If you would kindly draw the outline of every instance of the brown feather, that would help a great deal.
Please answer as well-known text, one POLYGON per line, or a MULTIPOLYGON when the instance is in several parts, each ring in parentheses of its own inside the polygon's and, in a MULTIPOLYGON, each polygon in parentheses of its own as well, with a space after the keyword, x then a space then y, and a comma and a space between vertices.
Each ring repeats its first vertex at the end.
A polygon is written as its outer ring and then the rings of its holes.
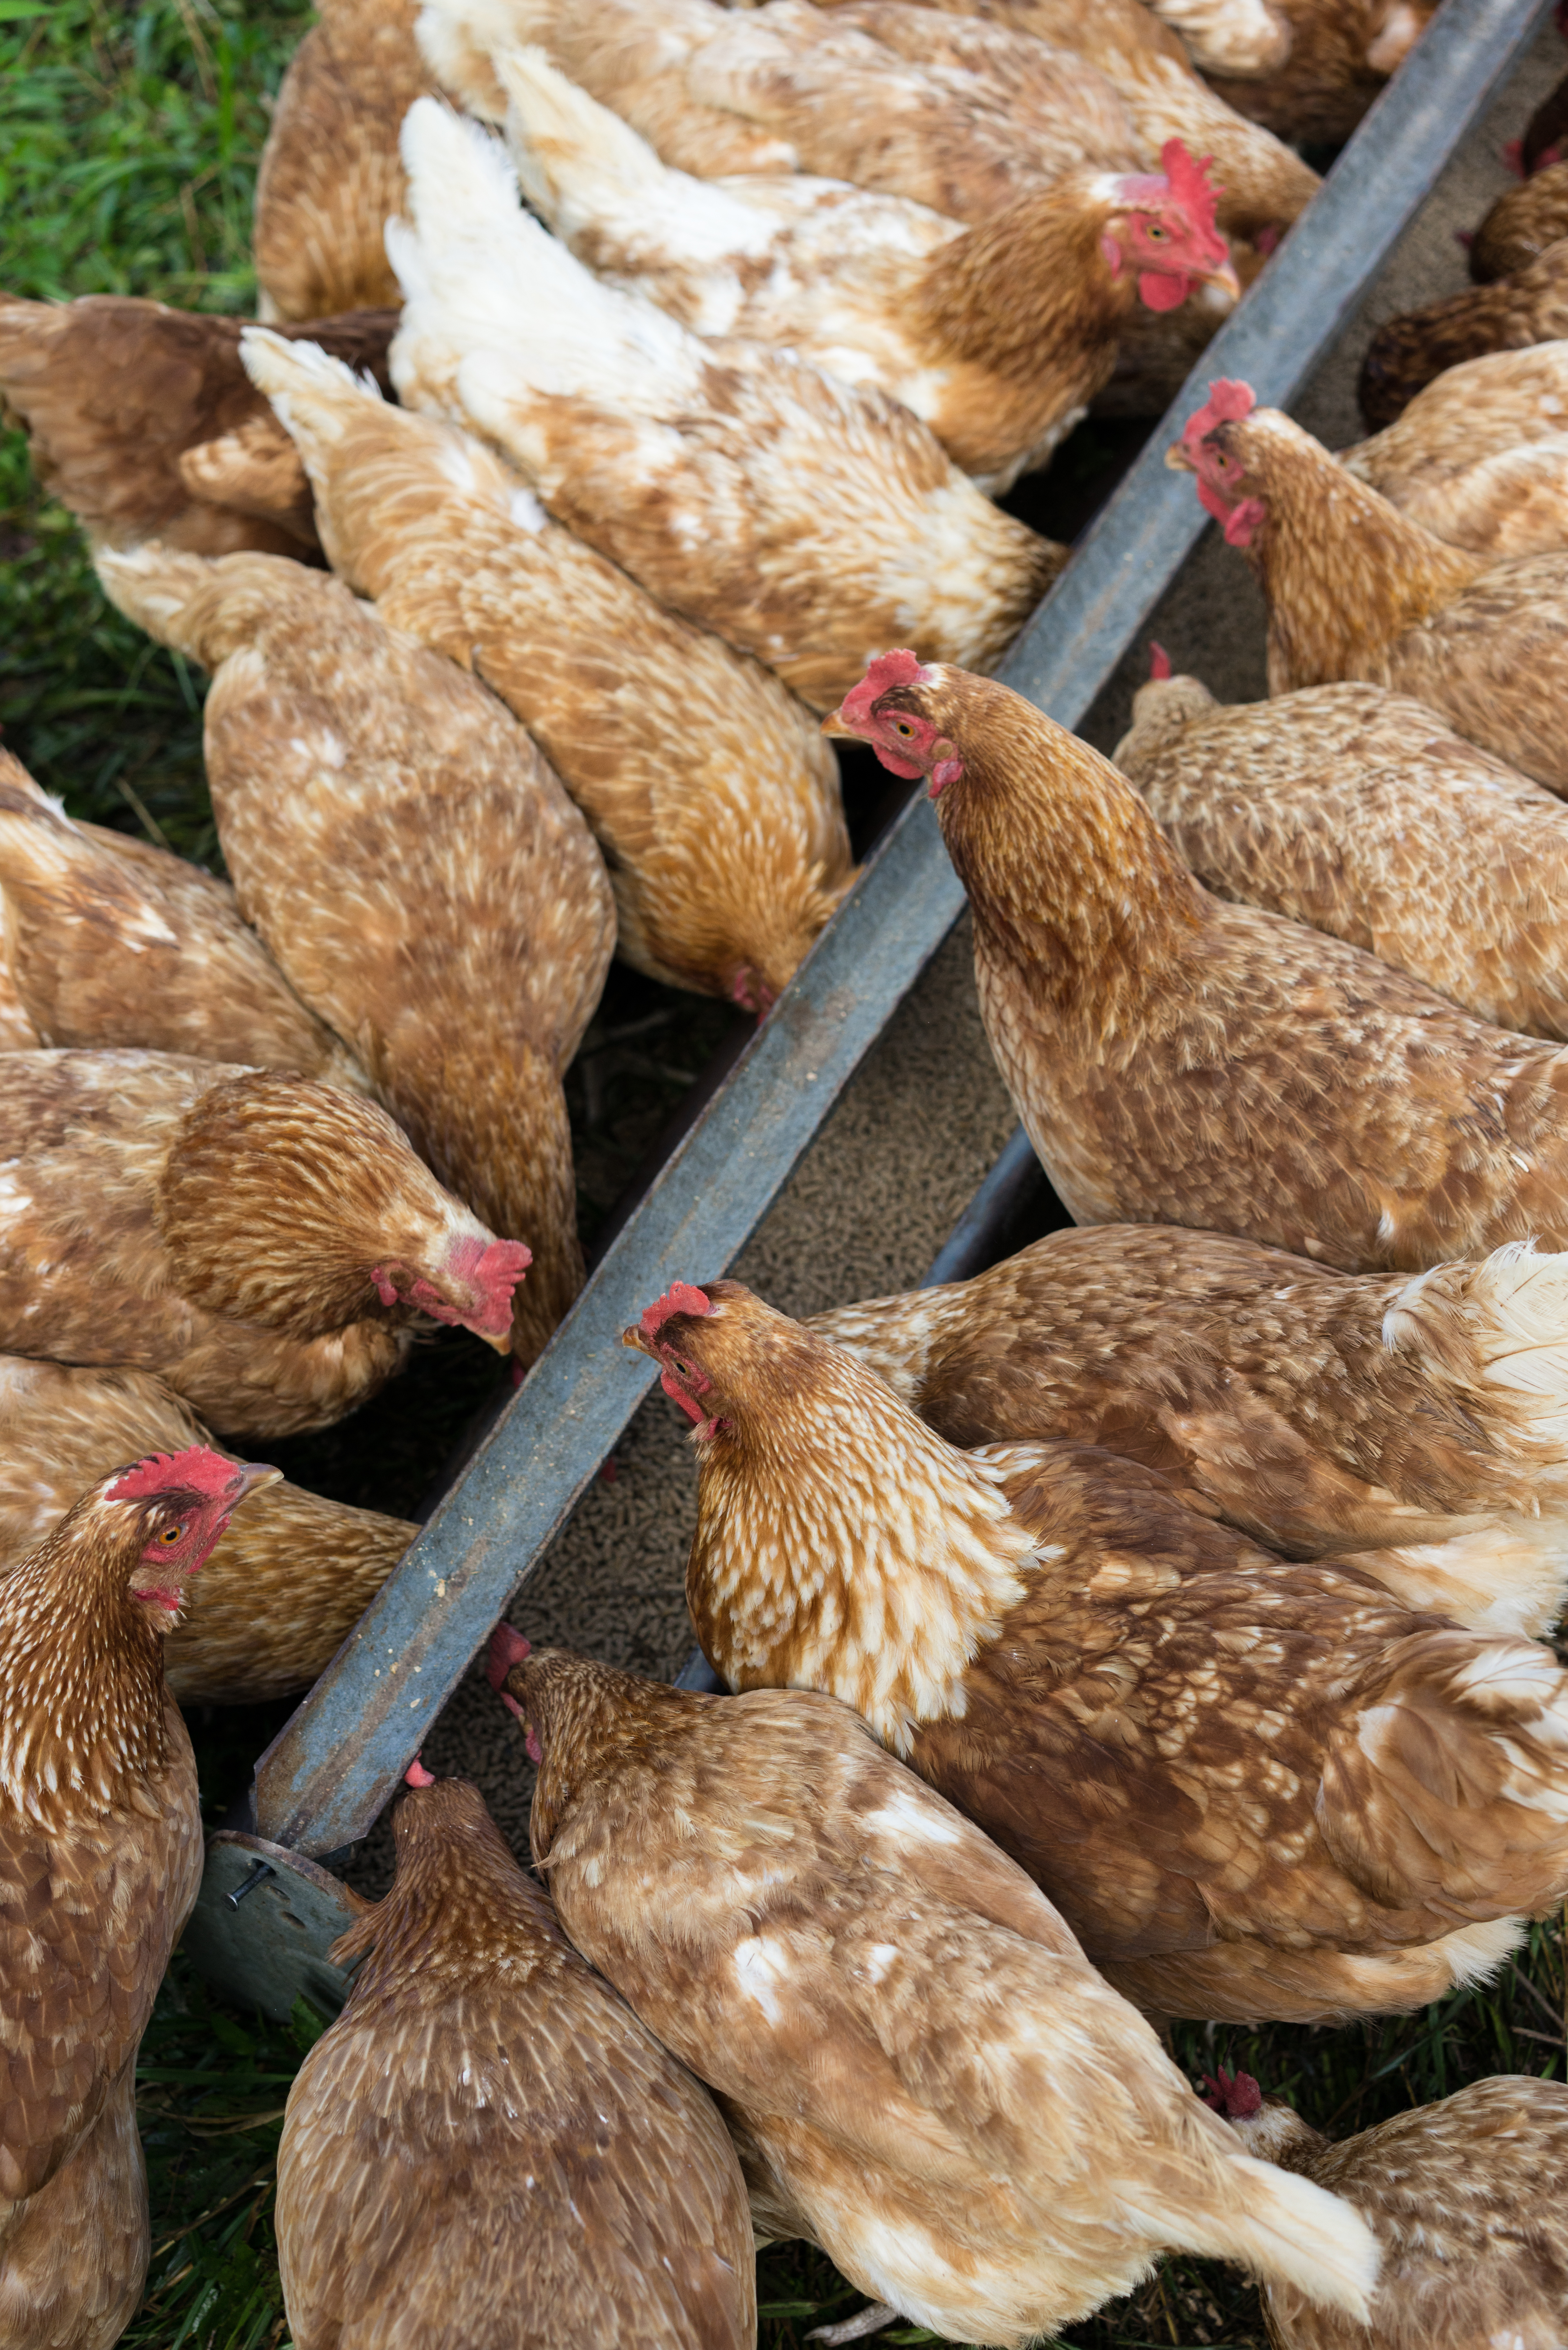
MULTIPOLYGON (((1368 345, 1357 387, 1358 402, 1368 427, 1377 432, 1394 423, 1412 400, 1447 370, 1489 354, 1527 348, 1568 335, 1568 207, 1552 242, 1534 253, 1511 255, 1511 269, 1496 282, 1446 296, 1384 323, 1368 345)), ((1564 192, 1568 193, 1568 172, 1563 172, 1564 192)))
POLYGON ((1496 560, 1561 550, 1568 544, 1568 341, 1554 340, 1517 351, 1498 351, 1449 369, 1417 394, 1395 424, 1342 455, 1341 463, 1438 538, 1496 560))
MULTIPOLYGON (((182 1703, 259 1703, 309 1685, 324 1669, 418 1532, 412 1523, 342 1504, 283 1482, 254 1494, 228 1527, 192 1586, 182 1615, 164 1643, 168 1686, 182 1703)), ((5 1440, 0 1461, 0 1578, 16 1566, 56 1525, 83 1491, 130 1460, 213 1442, 184 1401, 154 1375, 125 1369, 73 1368, 14 1357, 0 1357, 0 1419, 5 1440)))
POLYGON ((1469 270, 1478 286, 1517 276, 1568 235, 1568 166, 1554 162, 1531 173, 1521 183, 1507 189, 1497 198, 1469 243, 1469 270))
POLYGON ((1013 1445, 972 1457, 948 1447, 862 1367, 728 1281, 708 1284, 709 1314, 675 1313, 643 1345, 699 1413, 700 1516, 688 1570, 688 1599, 703 1649, 732 1686, 819 1688, 855 1706, 877 1733, 1026 1866, 1096 1960, 1152 2005, 1209 2016, 1323 2018, 1357 2005, 1402 2007, 1428 1993, 1434 1943, 1459 1979, 1510 1947, 1519 1912, 1545 1909, 1568 1888, 1568 1678, 1532 1642, 1485 1638, 1399 1603, 1348 1563, 1284 1564, 1181 1503, 1163 1478, 1086 1446, 1013 1445), (1352 2002, 1335 1971, 1339 1953, 1388 1960, 1352 2002), (1306 1991, 1262 1989, 1275 1949, 1294 1959, 1306 1991), (1305 1955, 1320 1949, 1330 1961, 1314 1995, 1305 1955))
POLYGON ((517 1866, 469 1783, 451 1779, 410 1792, 394 1814, 399 1866, 393 1889, 334 1946, 339 1963, 362 1958, 343 2014, 309 2053, 291 2090, 280 2153, 276 2222, 286 2305, 297 2350, 365 2350, 410 2334, 477 2350, 507 2350, 524 2339, 544 2350, 592 2350, 632 2339, 655 2350, 742 2350, 756 2340, 752 2233, 738 2162, 711 2099, 568 1945, 543 1893, 517 1866))
POLYGON ((774 2224, 804 2223, 856 2287, 950 2339, 1018 2345, 1090 2309, 1147 2272, 1160 2244, 1199 2245, 1271 2272, 1282 2266, 1319 2297, 1356 2298, 1344 2207, 1269 2207, 1269 2173, 1227 2174, 1198 2106, 1145 2024, 1093 1972, 1057 1913, 983 1835, 876 1747, 848 1711, 822 1697, 764 1690, 727 1700, 695 1697, 548 1649, 512 1667, 506 1681, 544 1754, 532 1812, 535 1846, 566 1929, 649 2027, 721 2095, 774 2224))
POLYGON ((136 2115, 135 2062, 132 2056, 107 2092, 98 2117, 46 2185, 0 2223, 0 2333, 9 2350, 112 2350, 140 2303, 151 2247, 145 2167, 136 2115))

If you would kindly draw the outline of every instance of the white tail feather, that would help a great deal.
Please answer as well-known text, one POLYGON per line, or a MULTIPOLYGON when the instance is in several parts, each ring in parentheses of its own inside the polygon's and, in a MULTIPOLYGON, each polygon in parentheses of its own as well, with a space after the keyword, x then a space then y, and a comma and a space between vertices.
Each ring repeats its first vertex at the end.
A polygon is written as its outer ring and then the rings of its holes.
POLYGON ((330 441, 340 437, 357 404, 368 400, 379 406, 383 404, 379 387, 369 374, 361 377, 314 342, 288 339, 259 327, 248 327, 241 337, 241 359, 253 383, 268 398, 279 421, 305 451, 306 440, 330 441))
POLYGON ((650 304, 600 286, 564 246, 519 208, 512 169, 497 142, 433 99, 421 98, 409 109, 401 137, 415 227, 389 223, 387 248, 408 304, 390 359, 399 390, 450 406, 459 366, 468 354, 483 352, 504 360, 520 392, 583 398, 628 415, 657 414, 693 395, 703 363, 701 346, 650 304))
POLYGON ((1265 2281, 1289 2282, 1318 2304, 1341 2310, 1365 2323, 1379 2269, 1381 2251, 1372 2230, 1352 2204, 1303 2177, 1238 2153, 1233 2167, 1247 2176, 1235 2181, 1242 2211, 1231 2210, 1212 2239, 1193 2248, 1241 2262, 1265 2281))
POLYGON ((557 0, 428 0, 416 21, 416 36, 421 51, 439 83, 457 99, 469 113, 498 126, 504 116, 506 100, 490 60, 493 50, 546 37, 557 11, 557 0))
POLYGON ((1386 1315, 1382 1336, 1389 1348, 1410 1347, 1462 1386, 1505 1390, 1517 1400, 1536 1435, 1549 1433, 1568 1447, 1568 1253, 1542 1253, 1528 1241, 1504 1246, 1474 1265, 1441 1265, 1415 1277, 1401 1289, 1386 1315))
POLYGON ((187 625, 183 617, 194 600, 213 583, 218 567, 213 559, 149 542, 133 549, 119 551, 105 548, 96 550, 93 560, 98 577, 111 603, 159 641, 200 661, 204 660, 198 631, 187 625))

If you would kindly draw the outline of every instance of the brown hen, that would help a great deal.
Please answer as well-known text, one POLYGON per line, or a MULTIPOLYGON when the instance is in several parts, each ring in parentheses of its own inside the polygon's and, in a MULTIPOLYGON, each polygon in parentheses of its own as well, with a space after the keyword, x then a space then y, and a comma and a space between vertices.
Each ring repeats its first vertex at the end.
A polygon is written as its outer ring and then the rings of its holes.
POLYGON ((0 2332, 9 2350, 109 2350, 138 2304, 149 2256, 148 2194, 133 2107, 136 2054, 171 1950, 195 1899, 203 1861, 194 1757, 179 1711, 163 1686, 162 1643, 178 1618, 186 1589, 241 1501, 275 1471, 222 1460, 198 1447, 124 1467, 80 1499, 59 1526, 0 1583, 0 2332))
POLYGON ((22 1045, 139 1047, 287 1069, 364 1091, 369 1083, 347 1046, 298 1000, 262 941, 240 917, 232 888, 182 859, 118 832, 72 821, 9 754, 0 750, 0 954, 30 1033, 22 1045))
POLYGON ((1445 297, 1386 322, 1368 343, 1357 385, 1357 401, 1368 427, 1376 433, 1394 423, 1415 397, 1449 369, 1492 353, 1523 348, 1568 336, 1568 221, 1565 217, 1560 237, 1496 282, 1445 297))
POLYGON ((1556 796, 1448 729, 1425 704, 1370 684, 1314 686, 1251 705, 1220 706, 1196 678, 1164 677, 1144 686, 1134 700, 1134 725, 1113 754, 1181 857, 1209 889, 1335 935, 1408 973, 1495 1025, 1558 1039, 1568 1037, 1568 810, 1556 796))
POLYGON ((429 99, 411 109, 403 135, 415 230, 399 223, 389 243, 409 296, 392 353, 393 378, 409 405, 477 427, 519 466, 552 514, 638 579, 659 601, 763 661, 806 700, 826 709, 890 625, 984 670, 994 666, 1067 556, 998 508, 956 467, 924 422, 882 391, 844 384, 782 348, 697 338, 648 301, 601 284, 518 204, 512 172, 497 141, 429 99))
POLYGON ((1395 423, 1369 441, 1340 453, 1341 464, 1436 536, 1496 560, 1568 547, 1568 341, 1553 340, 1516 351, 1499 351, 1448 369, 1417 395, 1395 423))
POLYGON ((1568 165, 1552 164, 1526 178, 1522 183, 1506 190, 1495 202, 1469 244, 1469 275, 1478 286, 1514 277, 1568 236, 1568 165))
POLYGON ((0 1075, 0 1350, 68 1363, 125 1367, 160 1374, 208 1421, 228 1433, 286 1434, 330 1423, 370 1395, 403 1363, 420 1316, 470 1328, 504 1354, 511 1351, 512 1293, 529 1260, 526 1246, 496 1238, 434 1179, 385 1112, 359 1097, 316 1083, 157 1054, 58 1052, 6 1055, 0 1075))
MULTIPOLYGON (((254 1704, 310 1685, 324 1669, 419 1531, 413 1523, 329 1500, 282 1481, 258 1495, 222 1536, 165 1644, 165 1678, 182 1704, 254 1704)), ((150 1451, 176 1452, 213 1441, 190 1409, 161 1378, 135 1370, 88 1368, 0 1355, 0 1578, 52 1531, 80 1493, 127 1459, 150 1451)))
MULTIPOLYGON (((0 409, 27 428, 32 465, 41 484, 72 510, 96 544, 125 547, 156 536, 170 546, 213 556, 249 549, 296 556, 319 553, 307 486, 295 451, 246 377, 239 358, 242 319, 183 312, 137 296, 93 296, 57 305, 0 296, 0 409)), ((308 338, 390 389, 385 365, 397 314, 385 310, 315 317, 280 332, 308 338)))
POLYGON ((867 739, 898 775, 929 774, 945 840, 971 899, 981 1012, 1002 1076, 1058 1195, 1077 1222, 1174 1222, 1244 1235, 1352 1271, 1418 1269, 1534 1237, 1568 1245, 1568 1055, 1554 1045, 1481 1024, 1415 980, 1339 940, 1209 894, 1181 861, 1130 785, 1105 759, 1005 687, 898 653, 880 658, 830 723, 867 739))
POLYGON ((253 238, 261 317, 271 322, 307 320, 338 311, 398 303, 400 296, 382 242, 386 220, 401 210, 405 185, 397 143, 402 117, 414 99, 435 87, 413 37, 420 0, 318 0, 318 20, 300 41, 280 87, 256 180, 253 238))
POLYGON ((549 519, 521 481, 470 434, 383 403, 335 363, 257 334, 247 338, 246 361, 275 399, 306 460, 335 566, 357 590, 376 597, 381 617, 483 678, 540 741, 600 842, 616 897, 619 953, 650 976, 765 1012, 789 979, 854 878, 835 760, 807 712, 777 679, 714 637, 669 615, 621 571, 549 519))
POLYGON ((416 1761, 393 1818, 398 1866, 393 1887, 333 1946, 336 1963, 359 1963, 343 2014, 308 2053, 290 2091, 279 2154, 276 2227, 285 2302, 296 2350, 378 2350, 391 2340, 417 2340, 423 2350, 597 2350, 634 2342, 649 2350, 750 2350, 757 2339, 753 2243, 744 2182, 723 2124, 706 2093, 566 1943, 547 1899, 509 1853, 472 1784, 431 1778, 416 1761))
POLYGON ((875 1745, 850 1712, 823 1697, 765 1690, 730 1700, 692 1696, 560 1651, 538 1651, 504 1626, 493 1640, 491 1675, 521 1713, 540 1770, 532 1808, 533 1846, 566 1930, 652 2031, 718 2093, 742 2153, 759 2230, 813 2238, 859 2290, 948 2339, 1021 2346, 1145 2277, 1162 2245, 1202 2248, 1354 2312, 1370 2280, 1363 2223, 1342 2202, 1286 2200, 1275 2172, 1231 2168, 1205 2115, 1143 2021, 1095 1974, 1054 1909, 986 1837, 875 1745))
POLYGON ((1167 455, 1168 464, 1194 473, 1200 501, 1253 567, 1269 608, 1268 671, 1271 693, 1355 677, 1411 693, 1449 720, 1457 731, 1558 792, 1568 795, 1568 750, 1560 713, 1568 697, 1568 551, 1499 562, 1448 546, 1341 468, 1316 441, 1278 411, 1256 409, 1250 386, 1220 381, 1167 455))
MULTIPOLYGON (((1254 75, 1204 68, 1213 91, 1237 110, 1293 142, 1342 143, 1348 139, 1421 35, 1435 12, 1438 0, 1270 0, 1283 22, 1287 36, 1283 59, 1254 75)), ((1196 0, 1200 8, 1212 0, 1196 0)))
POLYGON ((203 712, 207 777, 219 834, 240 901, 304 1000, 355 1046, 377 1090, 437 1175, 493 1230, 527 1238, 535 1266, 516 1302, 514 1348, 531 1363, 571 1305, 583 1281, 571 1142, 561 1076, 596 1006, 615 942, 613 900, 602 860, 583 819, 528 735, 480 684, 380 620, 341 583, 278 558, 249 555, 212 562, 153 546, 99 558, 100 577, 119 608, 214 673, 203 712))
POLYGON ((1345 1555, 1414 1608, 1436 1608, 1474 1630, 1536 1636, 1550 1630, 1568 1596, 1568 1258, 1505 1249, 1479 1265, 1453 1264, 1414 1277, 1345 1274, 1249 1242, 1169 1226, 1106 1226, 1055 1232, 972 1279, 816 1314, 806 1326, 868 1367, 948 1441, 961 1447, 1045 1440, 1101 1446, 1168 1476, 1186 1502, 1295 1559, 1345 1555))
POLYGON ((1250 2152, 1342 2194, 1364 2214, 1378 2237, 1385 2260, 1366 2324, 1310 2306, 1292 2287, 1266 2286, 1264 2301, 1271 2342, 1279 2350, 1552 2350, 1568 2336, 1568 2089, 1561 2082, 1527 2076, 1496 2076, 1476 2081, 1446 2099, 1395 2116, 1334 2144, 1282 2102, 1263 2098, 1251 2075, 1220 2072, 1210 2096, 1250 2152))
POLYGON ((1568 1677, 1535 1642, 1473 1635, 1436 1613, 1410 1611, 1351 1564, 1285 1564, 1185 1506, 1160 1475, 1089 1446, 1023 1444, 966 1455, 945 1443, 861 1365, 729 1281, 661 1298, 626 1337, 659 1363, 663 1388, 693 1420, 701 1482, 686 1594, 703 1651, 732 1688, 808 1688, 833 1694, 1030 1871, 1113 1983, 1151 2010, 1201 2018, 1309 2021, 1417 2006, 1490 1970, 1517 1940, 1521 1914, 1542 1911, 1568 1892, 1568 1677))

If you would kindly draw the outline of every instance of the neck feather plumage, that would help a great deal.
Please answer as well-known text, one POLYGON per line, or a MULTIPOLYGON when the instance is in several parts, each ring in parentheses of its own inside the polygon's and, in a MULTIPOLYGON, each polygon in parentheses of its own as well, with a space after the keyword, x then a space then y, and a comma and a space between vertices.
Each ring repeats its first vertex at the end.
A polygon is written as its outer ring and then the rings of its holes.
POLYGON ((127 1596, 129 1563, 103 1540, 89 1515, 67 1519, 0 1586, 0 1796, 30 1819, 47 1825, 68 1809, 107 1813, 164 1763, 166 1741, 161 1642, 127 1596))
POLYGON ((1098 242, 1116 206, 1104 192, 1104 176, 1081 174, 1028 194, 940 248, 928 261, 919 285, 919 310, 936 350, 1000 369, 1021 369, 1035 376, 1065 350, 1073 354, 1075 373, 1082 370, 1086 352, 1102 341, 1107 346, 1107 371, 1118 331, 1137 303, 1137 277, 1129 268, 1113 276, 1098 242))
POLYGON ((1195 941, 1204 927, 1208 899, 1128 784, 1106 759, 1015 694, 975 678, 964 680, 964 707, 948 728, 962 753, 962 784, 943 792, 937 805, 948 849, 971 901, 979 946, 1024 975, 1032 993, 1061 1013, 1072 1008, 1104 1028, 1109 993, 1158 990, 1168 962, 1195 941))
POLYGON ((1267 514, 1250 547, 1270 609, 1270 690, 1275 693, 1373 673, 1378 653, 1452 599, 1487 567, 1484 561, 1437 539, 1341 467, 1325 449, 1285 418, 1248 419, 1244 452, 1249 475, 1261 484, 1267 514))
POLYGON ((937 1438, 871 1374, 847 1357, 824 1349, 802 1408, 765 1427, 724 1432, 701 1441, 700 1519, 688 1568, 688 1598, 699 1634, 716 1666, 735 1689, 782 1684, 826 1691, 854 1707, 894 1752, 907 1754, 919 1723, 964 1712, 963 1674, 1022 1594, 1036 1556, 1031 1537, 1012 1515, 995 1473, 937 1438))

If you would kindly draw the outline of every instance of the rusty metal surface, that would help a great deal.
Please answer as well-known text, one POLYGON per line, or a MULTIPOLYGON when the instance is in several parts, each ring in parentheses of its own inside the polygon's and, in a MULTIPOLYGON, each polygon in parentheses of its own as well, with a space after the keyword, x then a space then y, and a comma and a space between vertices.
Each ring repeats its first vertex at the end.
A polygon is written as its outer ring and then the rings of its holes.
MULTIPOLYGON (((962 902, 929 803, 919 799, 904 812, 792 985, 602 1259, 568 1320, 348 1640, 256 1767, 256 1823, 263 1835, 310 1853, 335 1850, 364 1835, 493 1621, 531 1572, 647 1391, 652 1367, 617 1343, 626 1316, 671 1280, 721 1274, 756 1227, 849 1078, 955 920, 962 902)), ((1284 405, 1310 374, 1457 145, 1545 14, 1544 0, 1450 0, 1342 155, 1319 196, 1215 342, 1021 638, 1001 674, 1065 725, 1076 724, 1196 540, 1204 522, 1189 478, 1166 472, 1162 451, 1203 399, 1210 376, 1244 376, 1264 403, 1284 405)))

